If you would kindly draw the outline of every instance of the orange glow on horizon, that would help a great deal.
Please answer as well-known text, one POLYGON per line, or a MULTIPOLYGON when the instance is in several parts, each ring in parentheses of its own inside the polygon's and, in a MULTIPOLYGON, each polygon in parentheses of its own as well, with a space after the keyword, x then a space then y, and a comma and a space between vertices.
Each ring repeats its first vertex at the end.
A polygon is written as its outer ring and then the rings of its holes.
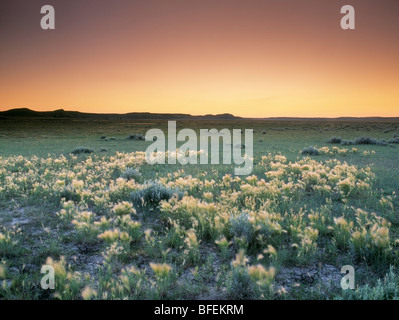
POLYGON ((356 30, 344 31, 339 26, 343 1, 322 1, 318 0, 281 2, 261 0, 241 1, 209 0, 199 1, 113 1, 111 6, 109 1, 53 1, 56 9, 56 31, 42 31, 39 26, 41 1, 33 0, 23 6, 21 0, 4 0, 0 6, 0 11, 6 18, 0 27, 0 111, 25 107, 40 111, 63 109, 73 111, 105 113, 151 112, 156 113, 187 113, 195 115, 227 113, 245 117, 284 117, 399 116, 399 44, 397 40, 399 5, 397 1, 386 0, 386 7, 369 0, 351 0, 356 10, 356 30))

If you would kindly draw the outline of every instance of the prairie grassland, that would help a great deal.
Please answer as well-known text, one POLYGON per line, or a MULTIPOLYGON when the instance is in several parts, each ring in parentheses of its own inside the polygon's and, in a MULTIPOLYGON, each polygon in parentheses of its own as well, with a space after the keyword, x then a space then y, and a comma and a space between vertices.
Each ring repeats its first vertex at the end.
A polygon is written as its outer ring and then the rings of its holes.
POLYGON ((363 137, 388 140, 399 132, 399 123, 384 121, 231 121, 212 123, 179 121, 178 126, 197 130, 204 128, 254 128, 254 170, 250 176, 233 176, 233 165, 150 165, 146 163, 144 151, 150 143, 125 139, 132 134, 143 134, 152 127, 167 130, 167 122, 36 120, 2 120, 0 128, 0 298, 7 299, 310 299, 383 299, 398 298, 395 288, 399 283, 395 268, 398 263, 398 204, 399 175, 398 150, 394 142, 384 145, 339 145, 326 143, 333 136, 347 140, 363 137), (341 277, 340 270, 343 265, 353 265, 356 271, 356 290, 343 291, 340 286, 341 277), (42 290, 40 268, 45 264, 53 266, 55 271, 55 290, 42 290), (72 154, 73 149, 81 147, 93 153, 72 154))

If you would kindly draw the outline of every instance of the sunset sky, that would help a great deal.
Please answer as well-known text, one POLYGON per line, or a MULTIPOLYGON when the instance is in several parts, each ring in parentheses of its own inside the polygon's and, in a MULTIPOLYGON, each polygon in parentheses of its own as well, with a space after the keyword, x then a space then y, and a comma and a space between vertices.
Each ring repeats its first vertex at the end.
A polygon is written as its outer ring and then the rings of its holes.
POLYGON ((291 0, 57 0, 0 0, 0 110, 25 107, 40 111, 59 109, 104 113, 148 112, 204 114, 229 113, 240 116, 255 117, 294 116, 310 117, 365 116, 399 116, 399 0, 291 0), (356 8, 356 30, 341 30, 341 7, 347 3, 356 8), (46 4, 54 5, 56 13, 56 30, 42 30, 40 8, 46 4))

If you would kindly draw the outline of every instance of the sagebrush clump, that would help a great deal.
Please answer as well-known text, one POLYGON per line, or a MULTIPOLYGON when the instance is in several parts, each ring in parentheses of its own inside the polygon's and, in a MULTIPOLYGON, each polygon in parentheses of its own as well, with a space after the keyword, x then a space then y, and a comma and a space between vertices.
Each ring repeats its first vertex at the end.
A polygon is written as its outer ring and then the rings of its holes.
POLYGON ((162 200, 169 200, 175 195, 181 198, 182 194, 178 188, 172 189, 165 186, 156 182, 150 182, 152 183, 145 184, 141 190, 138 190, 131 193, 131 198, 134 203, 140 206, 150 206, 155 207, 159 205, 162 200))
POLYGON ((383 139, 376 139, 368 137, 358 137, 353 140, 347 140, 337 137, 331 137, 331 138, 327 140, 327 143, 335 144, 348 145, 371 145, 386 146, 389 144, 383 139))
POLYGON ((341 144, 342 140, 342 138, 338 137, 332 137, 326 141, 328 142, 326 143, 337 144, 341 144))
POLYGON ((94 152, 94 150, 90 148, 84 147, 78 147, 74 149, 73 149, 71 153, 75 155, 84 154, 89 154, 94 152))
POLYGON ((312 146, 308 147, 306 147, 301 151, 302 155, 307 155, 314 156, 314 155, 316 156, 320 154, 319 150, 316 148, 312 146))
POLYGON ((244 247, 245 248, 252 243, 255 235, 255 231, 254 227, 251 222, 248 213, 244 212, 239 215, 235 217, 230 218, 229 222, 230 226, 230 231, 233 237, 235 243, 238 248, 244 247))
POLYGON ((129 135, 127 138, 127 140, 143 141, 145 141, 145 138, 143 134, 131 134, 133 135, 129 135))
POLYGON ((123 173, 121 177, 127 180, 133 180, 131 179, 138 181, 141 177, 142 176, 138 169, 134 168, 127 168, 123 173))

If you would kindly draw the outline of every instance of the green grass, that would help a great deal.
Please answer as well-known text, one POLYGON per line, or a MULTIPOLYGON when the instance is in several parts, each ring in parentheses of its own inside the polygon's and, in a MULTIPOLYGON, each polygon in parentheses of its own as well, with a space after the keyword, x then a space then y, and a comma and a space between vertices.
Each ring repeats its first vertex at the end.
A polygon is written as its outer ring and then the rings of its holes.
POLYGON ((388 146, 368 145, 345 146, 328 144, 327 140, 335 135, 349 141, 362 136, 388 140, 399 131, 399 124, 389 120, 369 121, 305 121, 249 120, 213 122, 178 121, 178 128, 207 129, 254 129, 254 176, 247 181, 245 177, 225 183, 223 177, 233 173, 234 165, 148 165, 133 152, 145 151, 150 142, 126 140, 129 135, 146 133, 150 128, 159 128, 167 132, 167 121, 138 122, 94 120, 8 119, 0 123, 0 223, 5 229, 0 231, 0 283, 0 299, 78 299, 82 298, 181 299, 221 298, 290 299, 363 298, 373 285, 382 286, 376 279, 396 279, 391 268, 398 263, 397 239, 399 228, 398 210, 399 168, 397 145, 388 146), (356 266, 358 286, 370 285, 349 295, 338 288, 327 288, 321 275, 311 283, 303 283, 279 278, 282 274, 300 272, 312 266, 333 266, 338 271, 345 263, 356 266), (55 292, 44 291, 39 287, 41 266, 48 260, 59 269, 55 292), (323 170, 341 170, 340 183, 323 180, 323 170), (300 153, 309 146, 324 150, 310 159, 300 153), (70 153, 77 147, 92 149, 93 153, 74 156, 70 153), (335 221, 341 217, 351 226, 347 230, 335 221), (319 177, 309 176, 303 166, 313 168, 319 177), (389 230, 389 239, 384 238, 385 228, 389 230), (281 176, 272 175, 279 171, 283 172, 281 176), (297 174, 295 166, 302 166, 297 174), (329 162, 335 159, 342 163, 329 162))

